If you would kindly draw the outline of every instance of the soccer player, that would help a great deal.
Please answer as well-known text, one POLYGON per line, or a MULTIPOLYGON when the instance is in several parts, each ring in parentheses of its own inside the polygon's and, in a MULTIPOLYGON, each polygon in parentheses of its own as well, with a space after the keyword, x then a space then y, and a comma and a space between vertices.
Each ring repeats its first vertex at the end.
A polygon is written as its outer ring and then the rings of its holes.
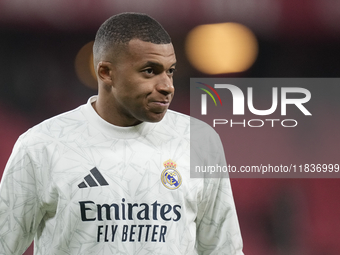
MULTIPOLYGON (((98 82, 98 95, 90 98, 87 103, 78 108, 47 120, 30 129, 18 139, 5 169, 0 188, 0 254, 22 254, 34 239, 34 255, 61 254, 106 254, 231 254, 242 255, 242 241, 229 180, 228 178, 190 178, 190 124, 189 117, 168 109, 174 94, 173 78, 176 62, 175 54, 170 37, 158 22, 146 15, 134 13, 123 13, 107 19, 98 30, 93 48, 94 60, 98 82)), ((224 151, 212 141, 219 139, 216 133, 210 132, 206 146, 217 152, 224 151)))

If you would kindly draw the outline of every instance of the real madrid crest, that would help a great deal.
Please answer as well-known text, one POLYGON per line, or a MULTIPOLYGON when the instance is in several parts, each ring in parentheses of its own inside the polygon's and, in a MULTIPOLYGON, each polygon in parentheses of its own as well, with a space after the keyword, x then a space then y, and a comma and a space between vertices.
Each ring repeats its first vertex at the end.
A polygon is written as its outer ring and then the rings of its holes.
POLYGON ((163 164, 165 168, 162 173, 161 176, 161 180, 163 185, 167 188, 173 190, 179 188, 182 182, 182 180, 181 176, 177 170, 177 168, 176 170, 177 165, 175 162, 170 159, 166 161, 163 164))

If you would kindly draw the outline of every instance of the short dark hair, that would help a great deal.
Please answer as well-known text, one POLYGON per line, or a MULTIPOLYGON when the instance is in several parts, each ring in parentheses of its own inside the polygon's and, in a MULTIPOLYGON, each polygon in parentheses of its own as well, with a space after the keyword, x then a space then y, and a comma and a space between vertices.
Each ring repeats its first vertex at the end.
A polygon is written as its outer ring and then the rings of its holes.
POLYGON ((96 35, 94 44, 93 51, 95 55, 100 55, 104 50, 104 52, 111 48, 120 45, 128 44, 130 40, 134 39, 138 39, 146 42, 150 42, 156 44, 167 44, 171 43, 171 38, 159 22, 145 14, 128 12, 112 16, 103 23, 98 30, 96 35))

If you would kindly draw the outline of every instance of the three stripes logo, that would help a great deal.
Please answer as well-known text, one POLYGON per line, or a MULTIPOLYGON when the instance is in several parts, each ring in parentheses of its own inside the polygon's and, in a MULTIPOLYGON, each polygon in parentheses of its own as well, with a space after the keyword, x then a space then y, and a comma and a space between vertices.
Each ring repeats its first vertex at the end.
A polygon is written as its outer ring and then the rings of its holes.
MULTIPOLYGON (((207 115, 207 96, 206 94, 202 94, 201 97, 201 114, 203 115, 207 115)), ((211 86, 207 84, 200 82, 196 82, 203 85, 211 90, 217 97, 222 107, 222 102, 220 97, 216 90, 211 86)), ((215 106, 217 106, 217 104, 215 98, 212 93, 208 90, 204 88, 200 87, 197 87, 197 88, 202 90, 205 92, 213 99, 215 106)))
POLYGON ((88 175, 84 178, 84 181, 79 184, 78 187, 81 188, 93 187, 100 186, 105 186, 109 185, 105 179, 96 167, 95 167, 89 171, 92 173, 88 175))

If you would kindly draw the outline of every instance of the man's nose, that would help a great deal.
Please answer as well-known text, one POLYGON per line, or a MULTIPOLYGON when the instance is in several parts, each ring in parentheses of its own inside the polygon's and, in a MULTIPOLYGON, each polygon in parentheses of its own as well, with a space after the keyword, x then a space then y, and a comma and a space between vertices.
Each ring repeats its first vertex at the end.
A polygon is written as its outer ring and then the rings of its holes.
POLYGON ((164 73, 160 74, 159 79, 157 82, 157 84, 156 89, 161 93, 165 95, 169 94, 174 93, 173 79, 171 75, 170 77, 165 71, 164 73))

